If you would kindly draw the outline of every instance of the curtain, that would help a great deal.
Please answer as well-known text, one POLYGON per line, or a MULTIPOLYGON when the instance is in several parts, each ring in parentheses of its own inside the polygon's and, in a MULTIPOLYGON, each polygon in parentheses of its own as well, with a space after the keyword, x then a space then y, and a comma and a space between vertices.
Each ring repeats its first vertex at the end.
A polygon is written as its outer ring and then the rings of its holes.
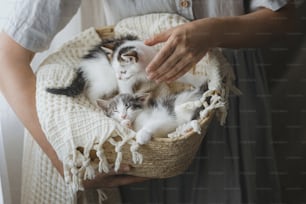
MULTIPOLYGON (((0 125, 0 204, 9 203, 11 202, 6 198, 3 197, 6 195, 8 195, 8 193, 2 193, 4 192, 3 189, 5 189, 3 185, 8 183, 7 179, 5 182, 4 179, 4 178, 8 178, 7 177, 6 160, 5 159, 3 147, 2 135, 1 122, 0 125)), ((0 113, 1 115, 1 111, 0 113)))
MULTIPOLYGON (((14 138, 10 137, 4 138, 5 131, 6 127, 5 129, 4 125, 7 125, 7 122, 11 122, 13 121, 7 121, 10 120, 7 116, 10 115, 9 111, 10 111, 3 97, 0 94, 0 185, 0 204, 2 202, 6 204, 11 204, 10 186, 8 174, 7 170, 8 168, 6 156, 10 153, 5 150, 12 149, 14 148, 10 146, 10 144, 9 140, 14 138), (7 119, 9 119, 5 122, 4 122, 6 118, 7 119), (6 138, 8 141, 5 141, 6 138)), ((20 182, 20 172, 11 176, 18 177, 17 181, 18 179, 20 182)), ((18 165, 18 162, 16 167, 15 165, 15 169, 19 169, 21 168, 21 164, 20 161, 18 165)), ((20 157, 21 159, 21 152, 17 152, 17 153, 20 157)), ((12 125, 16 124, 13 122, 12 125)))
MULTIPOLYGON (((0 204, 5 204, 3 203, 10 204, 11 204, 10 195, 10 193, 8 189, 9 188, 9 184, 7 172, 7 168, 4 149, 3 140, 3 136, 1 124, 0 122, 0 204)), ((0 111, 0 118, 1 116, 2 115, 0 111)))

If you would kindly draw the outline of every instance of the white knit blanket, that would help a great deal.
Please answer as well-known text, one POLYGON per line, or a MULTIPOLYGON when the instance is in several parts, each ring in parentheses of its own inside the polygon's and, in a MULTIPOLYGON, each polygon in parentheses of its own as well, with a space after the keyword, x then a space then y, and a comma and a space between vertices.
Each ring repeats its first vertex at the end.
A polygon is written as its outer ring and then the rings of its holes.
MULTIPOLYGON (((129 129, 122 127, 117 123, 111 119, 107 118, 102 111, 91 104, 84 95, 72 98, 64 96, 50 94, 44 90, 48 87, 55 87, 66 86, 70 84, 75 75, 75 71, 78 66, 81 57, 85 54, 87 50, 101 41, 94 28, 90 28, 62 46, 58 51, 48 57, 41 65, 37 73, 37 109, 40 122, 43 130, 64 165, 65 180, 71 187, 72 195, 82 188, 82 180, 87 179, 92 179, 97 171, 102 172, 108 172, 109 166, 105 157, 102 145, 107 141, 114 145, 117 156, 115 164, 115 168, 119 167, 122 157, 121 147, 126 143, 131 144, 130 152, 134 163, 141 163, 142 159, 142 155, 138 152, 138 144, 134 141, 135 132, 129 129), (91 161, 89 155, 92 149, 97 150, 97 155, 100 161, 98 164, 91 161), (123 141, 117 142, 112 138, 119 135, 123 141), (84 148, 83 154, 76 150, 78 146, 84 148)), ((115 34, 134 34, 143 39, 147 38, 171 27, 187 22, 184 18, 174 14, 153 14, 149 15, 129 18, 118 23, 115 28, 115 34)), ((218 51, 214 57, 205 57, 196 67, 195 72, 201 73, 204 66, 208 66, 213 62, 215 67, 226 63, 218 51)), ((226 100, 217 100, 215 106, 206 109, 219 108, 226 112, 226 100)), ((226 86, 230 87, 234 78, 233 74, 229 72, 228 83, 226 86)), ((181 134, 177 132, 170 134, 177 137, 181 134)), ((229 88, 225 88, 228 91, 222 96, 227 96, 229 88)), ((186 104, 186 107, 191 106, 198 104, 186 104)), ((206 113, 201 113, 204 118, 206 113)), ((177 131, 181 131, 179 127, 177 131)))

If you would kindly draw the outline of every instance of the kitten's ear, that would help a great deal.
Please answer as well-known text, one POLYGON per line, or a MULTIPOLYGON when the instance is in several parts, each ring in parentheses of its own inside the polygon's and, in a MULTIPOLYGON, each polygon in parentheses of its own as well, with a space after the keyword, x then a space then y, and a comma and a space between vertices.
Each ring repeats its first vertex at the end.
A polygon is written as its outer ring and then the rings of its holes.
POLYGON ((137 63, 138 61, 138 54, 136 50, 130 50, 121 55, 121 58, 125 61, 129 63, 137 63))
POLYGON ((110 61, 112 58, 114 46, 114 43, 105 43, 107 44, 103 44, 101 47, 101 48, 106 54, 106 55, 110 61))
POLYGON ((96 102, 96 104, 100 107, 105 111, 107 110, 109 105, 109 101, 101 99, 97 99, 96 102))
POLYGON ((136 99, 142 103, 145 103, 150 99, 151 95, 150 93, 139 93, 135 94, 136 99))

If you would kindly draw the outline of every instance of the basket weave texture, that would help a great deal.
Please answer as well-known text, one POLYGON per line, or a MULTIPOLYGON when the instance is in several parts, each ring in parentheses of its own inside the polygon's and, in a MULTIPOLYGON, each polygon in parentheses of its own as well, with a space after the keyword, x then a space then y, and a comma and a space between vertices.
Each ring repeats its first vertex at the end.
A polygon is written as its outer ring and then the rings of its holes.
MULTIPOLYGON (((184 18, 173 14, 152 14, 150 15, 129 18, 121 21, 115 27, 91 28, 81 33, 65 44, 56 52, 50 55, 41 65, 37 73, 37 88, 36 98, 38 115, 42 127, 47 137, 64 165, 65 180, 72 185, 75 192, 82 189, 82 180, 94 178, 96 172, 108 172, 111 164, 115 164, 115 169, 119 169, 120 163, 129 164, 133 167, 129 174, 137 176, 156 178, 163 178, 175 176, 185 171, 192 161, 203 139, 210 122, 214 116, 215 109, 210 106, 198 123, 201 128, 201 134, 191 131, 173 138, 154 138, 147 144, 141 146, 136 143, 134 131, 121 126, 113 120, 105 116, 102 110, 91 104, 84 94, 73 98, 64 96, 50 94, 45 91, 47 87, 55 87, 68 86, 74 77, 82 56, 91 48, 105 38, 120 34, 134 34, 143 39, 188 21, 184 18)), ((203 68, 210 66, 211 61, 216 66, 222 66, 227 62, 220 52, 214 52, 208 57, 204 58, 193 70, 194 74, 206 76, 203 68)), ((226 104, 226 96, 222 104, 226 104)))

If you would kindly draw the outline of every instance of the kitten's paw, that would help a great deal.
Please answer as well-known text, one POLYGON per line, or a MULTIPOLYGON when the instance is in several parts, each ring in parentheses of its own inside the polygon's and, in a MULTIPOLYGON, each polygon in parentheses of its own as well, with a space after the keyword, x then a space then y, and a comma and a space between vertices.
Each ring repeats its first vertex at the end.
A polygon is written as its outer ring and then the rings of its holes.
POLYGON ((130 120, 123 120, 122 122, 121 120, 121 125, 130 129, 132 128, 132 124, 130 120))
POLYGON ((138 131, 136 135, 136 142, 142 145, 142 144, 146 144, 147 143, 151 140, 152 134, 151 132, 145 129, 142 129, 138 131))

